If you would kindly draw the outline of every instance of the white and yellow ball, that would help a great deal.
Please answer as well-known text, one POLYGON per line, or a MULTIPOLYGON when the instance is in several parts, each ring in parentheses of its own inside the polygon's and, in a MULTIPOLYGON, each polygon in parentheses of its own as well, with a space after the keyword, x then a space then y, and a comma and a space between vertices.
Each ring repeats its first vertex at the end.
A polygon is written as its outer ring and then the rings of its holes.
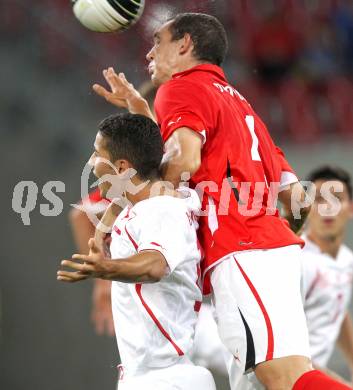
POLYGON ((73 0, 73 10, 74 14, 81 24, 92 31, 101 32, 115 32, 129 28, 132 25, 140 18, 143 12, 145 0, 73 0))

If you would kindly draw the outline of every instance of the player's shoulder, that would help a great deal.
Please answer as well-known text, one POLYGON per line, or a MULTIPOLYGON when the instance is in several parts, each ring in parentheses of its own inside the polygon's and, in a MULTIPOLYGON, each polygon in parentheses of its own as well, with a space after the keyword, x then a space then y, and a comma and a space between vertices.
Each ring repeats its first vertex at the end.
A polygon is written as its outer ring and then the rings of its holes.
POLYGON ((322 269, 326 267, 327 265, 327 259, 325 259, 322 253, 314 252, 306 250, 303 247, 301 259, 303 269, 322 269))
POLYGON ((209 88, 198 80, 196 79, 186 78, 182 77, 180 78, 174 78, 168 81, 160 86, 157 92, 157 97, 161 97, 164 98, 170 95, 175 96, 173 97, 186 94, 198 96, 200 94, 208 94, 209 88))
POLYGON ((186 212, 192 212, 197 215, 201 208, 201 203, 198 194, 193 190, 185 187, 177 190, 179 196, 162 195, 149 198, 138 203, 133 207, 132 212, 141 219, 149 218, 155 220, 159 219, 162 220, 177 218, 186 212))
POLYGON ((343 263, 351 267, 353 267, 353 252, 351 248, 344 244, 342 244, 339 251, 339 260, 343 263))

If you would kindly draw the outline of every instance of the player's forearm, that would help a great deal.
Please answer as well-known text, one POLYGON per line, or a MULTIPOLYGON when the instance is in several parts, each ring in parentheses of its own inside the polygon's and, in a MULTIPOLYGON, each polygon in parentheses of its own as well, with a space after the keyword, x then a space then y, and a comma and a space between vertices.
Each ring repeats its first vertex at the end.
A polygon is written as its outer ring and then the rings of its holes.
POLYGON ((167 265, 165 259, 159 252, 153 251, 145 251, 137 254, 126 259, 106 260, 104 268, 105 269, 101 276, 102 279, 131 283, 152 283, 160 281, 167 271, 167 265))
POLYGON ((128 106, 128 109, 131 114, 138 114, 143 115, 151 119, 155 122, 156 122, 156 120, 146 100, 142 98, 137 98, 132 100, 128 106))
POLYGON ((161 168, 162 176, 164 180, 173 184, 174 188, 178 187, 180 182, 189 180, 200 167, 201 165, 201 159, 202 139, 200 135, 187 127, 182 127, 174 132, 165 144, 165 153, 162 161, 161 168))
POLYGON ((186 180, 192 177, 194 173, 198 170, 200 166, 200 162, 197 160, 192 160, 184 158, 172 158, 165 161, 161 165, 161 169, 163 180, 164 180, 173 184, 174 188, 178 188, 180 182, 184 180, 182 176, 186 174, 186 180))
POLYGON ((117 217, 120 213, 122 209, 122 208, 113 202, 108 206, 108 207, 102 217, 96 228, 94 235, 95 240, 98 246, 102 249, 103 249, 104 245, 104 239, 107 233, 111 233, 112 227, 117 217))
POLYGON ((281 203, 283 207, 282 211, 282 215, 289 223, 290 227, 295 233, 299 233, 303 226, 310 211, 311 207, 309 203, 306 203, 306 195, 304 190, 300 182, 296 182, 291 184, 288 188, 279 192, 278 198, 281 203))
POLYGON ((337 344, 343 353, 352 372, 353 370, 353 325, 351 317, 349 313, 347 312, 341 326, 340 332, 337 340, 337 344))
POLYGON ((300 234, 307 217, 309 213, 310 209, 302 209, 297 211, 300 215, 299 217, 289 209, 283 211, 283 216, 288 222, 291 230, 296 233, 300 234))

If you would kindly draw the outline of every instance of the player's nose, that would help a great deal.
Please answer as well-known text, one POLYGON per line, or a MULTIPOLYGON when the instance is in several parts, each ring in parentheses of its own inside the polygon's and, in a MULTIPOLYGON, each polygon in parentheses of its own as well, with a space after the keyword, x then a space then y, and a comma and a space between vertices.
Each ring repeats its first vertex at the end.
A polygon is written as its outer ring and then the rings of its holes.
POLYGON ((147 61, 151 62, 154 58, 153 53, 153 48, 151 48, 151 49, 146 55, 146 57, 147 61))

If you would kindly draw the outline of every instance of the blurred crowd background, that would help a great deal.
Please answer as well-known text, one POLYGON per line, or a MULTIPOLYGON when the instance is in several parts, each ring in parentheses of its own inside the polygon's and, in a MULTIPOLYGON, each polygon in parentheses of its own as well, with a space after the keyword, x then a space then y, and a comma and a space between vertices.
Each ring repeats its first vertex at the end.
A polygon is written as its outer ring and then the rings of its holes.
MULTIPOLYGON (((335 163, 353 172, 353 4, 350 0, 233 0, 167 1, 147 0, 142 20, 123 34, 97 34, 84 29, 74 18, 69 0, 1 0, 0 5, 0 118, 2 174, 1 204, 3 209, 1 226, 2 250, 0 265, 0 388, 5 390, 72 389, 111 389, 115 380, 117 359, 115 340, 96 336, 90 324, 90 283, 65 287, 56 282, 55 273, 60 260, 75 251, 66 217, 71 205, 80 198, 80 177, 83 166, 90 154, 98 121, 115 110, 91 92, 93 82, 103 82, 102 71, 106 66, 113 66, 137 86, 148 78, 145 56, 150 46, 153 28, 168 15, 180 11, 193 11, 210 13, 220 18, 226 28, 229 40, 229 52, 224 68, 229 80, 253 105, 267 125, 276 142, 284 148, 290 161, 301 177, 321 163, 335 163), (31 214, 31 226, 23 226, 20 217, 11 210, 12 189, 21 180, 32 180, 39 186, 38 204, 31 214), (65 183, 65 192, 58 195, 63 199, 64 209, 59 217, 42 217, 39 212, 39 203, 47 203, 40 192, 47 180, 59 180, 65 183)), ((336 354, 330 364, 344 376, 348 373, 336 354)), ((351 227, 347 241, 353 247, 353 231, 351 227)))

